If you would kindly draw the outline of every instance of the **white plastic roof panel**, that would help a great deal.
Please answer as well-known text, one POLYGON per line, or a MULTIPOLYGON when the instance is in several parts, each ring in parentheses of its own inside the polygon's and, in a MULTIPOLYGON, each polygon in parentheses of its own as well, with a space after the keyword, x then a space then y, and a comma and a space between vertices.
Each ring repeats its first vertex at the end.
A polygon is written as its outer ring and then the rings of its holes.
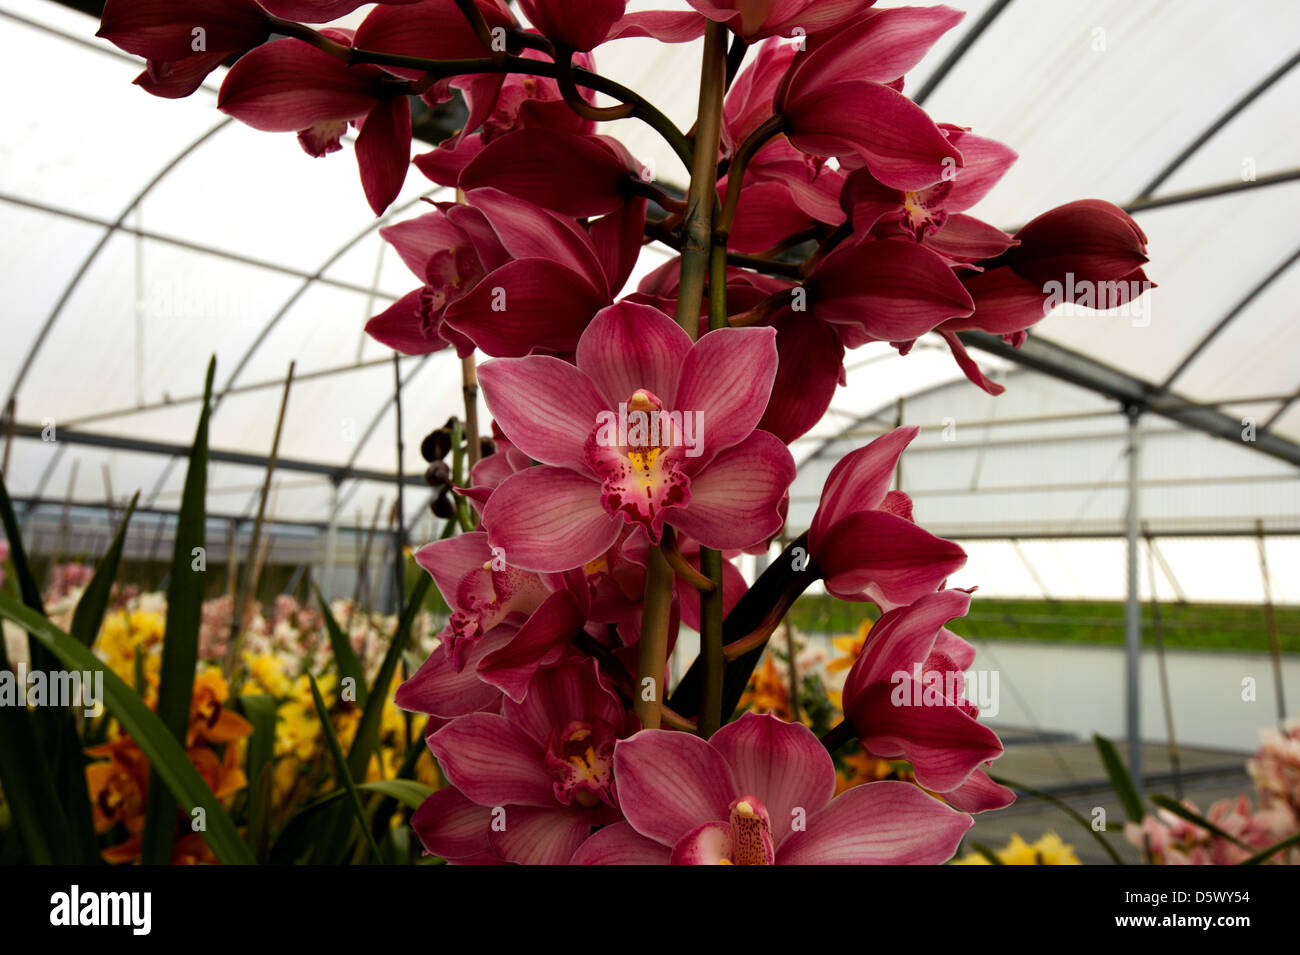
MULTIPOLYGON (((151 98, 129 82, 141 64, 93 37, 95 20, 48 0, 0 0, 1 82, 19 92, 40 75, 42 96, 8 95, 0 140, 0 215, 7 235, 0 271, 5 294, 0 401, 36 349, 17 391, 18 421, 180 446, 192 440, 206 360, 216 353, 221 400, 212 420, 212 448, 255 455, 268 453, 286 367, 298 363, 280 456, 389 474, 396 464, 390 353, 363 335, 363 322, 417 282, 377 235, 381 226, 425 213, 418 197, 438 192, 414 170, 388 219, 376 221, 362 197, 350 144, 324 160, 306 158, 291 135, 268 135, 229 123, 214 109, 220 71, 193 97, 175 102, 151 98)), ((1086 196, 1131 203, 1169 163, 1297 52, 1300 7, 1284 0, 1135 4, 1122 0, 1007 3, 927 98, 931 115, 1010 143, 1022 157, 974 214, 1010 228, 1055 205, 1086 196)), ((942 343, 923 340, 903 359, 882 343, 849 353, 846 380, 823 420, 791 449, 802 468, 792 493, 791 518, 806 522, 833 458, 894 424, 902 394, 904 420, 927 428, 904 461, 902 480, 926 526, 972 541, 972 563, 1016 592, 1037 592, 1014 546, 971 539, 1022 535, 1050 588, 1111 587, 1070 578, 1080 557, 1044 535, 1117 533, 1125 506, 1122 421, 1113 402, 979 353, 980 365, 1010 387, 993 400, 964 381, 942 343), (954 419, 958 440, 943 442, 943 419, 954 419), (1046 415, 1053 421, 986 424, 1046 415)), ((1300 248, 1300 182, 1141 211, 1135 216, 1150 237, 1150 276, 1160 287, 1142 302, 1150 323, 1115 314, 1054 314, 1034 334, 1159 385, 1253 288, 1300 248)), ((1240 445, 1189 433, 1163 418, 1144 421, 1142 514, 1161 532, 1243 533, 1258 519, 1278 529, 1300 522, 1295 468, 1240 445)), ((1222 411, 1300 442, 1300 403, 1284 401, 1296 392, 1298 266, 1284 272, 1245 307, 1178 376, 1173 389, 1192 402, 1227 402, 1222 411)), ((1227 121, 1154 190, 1157 198, 1300 169, 1300 69, 1293 69, 1227 121)), ((172 456, 15 439, 7 480, 14 494, 61 501, 76 461, 75 501, 102 503, 104 463, 118 499, 140 486, 158 507, 175 507, 185 471, 172 456)), ((601 71, 648 94, 679 126, 689 126, 696 106, 698 43, 673 46, 629 39, 596 51, 601 71)), ((420 473, 419 439, 461 408, 459 361, 450 353, 402 362, 404 472, 420 473)), ((277 519, 325 522, 332 490, 326 476, 282 470, 273 506, 277 519)), ((244 514, 262 480, 261 467, 213 463, 211 512, 244 514)), ((969 15, 909 74, 907 91, 916 95, 994 4, 989 0, 952 0, 969 15)), ((608 127, 666 181, 681 185, 686 172, 648 129, 628 120, 608 127)), ((368 525, 377 502, 393 503, 393 483, 346 478, 338 489, 342 520, 368 525)), ((1279 567, 1297 566, 1294 540, 1270 537, 1279 567)), ((415 485, 404 493, 408 521, 424 515, 427 493, 415 485)), ((632 9, 684 7, 684 0, 633 0, 632 9)), ((628 286, 666 257, 652 248, 628 286)))

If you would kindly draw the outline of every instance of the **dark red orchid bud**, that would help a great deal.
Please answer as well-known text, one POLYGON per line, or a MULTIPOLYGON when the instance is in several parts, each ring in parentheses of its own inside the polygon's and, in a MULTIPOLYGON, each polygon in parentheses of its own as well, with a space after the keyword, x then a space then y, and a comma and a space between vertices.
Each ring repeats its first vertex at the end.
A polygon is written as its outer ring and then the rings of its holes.
POLYGON ((449 487, 451 479, 450 469, 445 461, 438 460, 429 464, 424 476, 427 484, 434 489, 449 487))
POLYGON ((1051 282, 1065 282, 1070 274, 1076 282, 1103 282, 1123 279, 1146 263, 1146 236, 1134 220, 1118 206, 1105 201, 1092 199, 1068 203, 1042 214, 1020 229, 1015 235, 1020 244, 1006 253, 1004 260, 1017 274, 1039 285, 1051 282))

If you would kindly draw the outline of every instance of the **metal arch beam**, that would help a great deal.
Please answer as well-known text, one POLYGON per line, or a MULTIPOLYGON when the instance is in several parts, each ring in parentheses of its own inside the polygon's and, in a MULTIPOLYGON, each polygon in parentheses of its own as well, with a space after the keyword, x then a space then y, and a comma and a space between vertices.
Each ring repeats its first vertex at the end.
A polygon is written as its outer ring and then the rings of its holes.
MULTIPOLYGON (((1114 367, 1038 337, 1031 336, 1019 349, 1013 348, 996 336, 981 332, 961 332, 960 337, 966 345, 1108 397, 1126 406, 1135 406, 1175 421, 1188 428, 1240 444, 1242 427, 1238 420, 1214 408, 1191 403, 1184 397, 1114 367)), ((1264 430, 1258 432, 1250 448, 1300 467, 1300 445, 1264 430)))
POLYGON ((1204 335, 1179 363, 1160 386, 1162 390, 1169 391, 1173 383, 1234 320, 1260 295, 1287 272, 1300 258, 1300 246, 1292 254, 1266 276, 1245 295, 1204 335))
MULTIPOLYGON (((29 209, 174 247, 297 278, 309 278, 311 274, 303 270, 180 238, 123 224, 118 226, 112 221, 6 193, 0 192, 0 201, 29 209)), ((360 294, 377 296, 391 301, 393 297, 368 287, 323 277, 317 280, 323 284, 360 294)))
MULTIPOLYGON (((188 395, 131 407, 112 409, 67 419, 63 424, 74 428, 132 415, 197 403, 202 400, 202 393, 188 395)), ((295 373, 294 384, 326 377, 332 377, 391 363, 391 359, 386 357, 357 363, 335 366, 301 374, 295 373)), ((230 394, 241 394, 270 389, 284 389, 284 376, 238 386, 230 390, 230 394)), ((401 356, 408 361, 417 356, 401 356)))
MULTIPOLYGON (((189 455, 190 447, 180 443, 141 439, 60 428, 58 432, 58 445, 77 445, 129 452, 183 457, 189 455)), ((277 470, 311 474, 333 481, 356 479, 392 484, 399 480, 397 474, 296 459, 278 458, 276 465, 277 470)), ((267 462, 265 455, 216 449, 209 449, 209 459, 214 462, 265 469, 267 462)), ((40 440, 42 426, 16 421, 13 426, 14 437, 40 440)), ((424 485, 423 475, 401 475, 402 482, 410 487, 424 485)))
POLYGON ((1300 399, 1300 389, 1298 389, 1286 399, 1270 417, 1264 426, 1262 430, 1268 431, 1283 415, 1288 409, 1300 399))
POLYGON ((26 377, 50 331, 62 313, 75 290, 112 237, 124 224, 126 219, 161 181, 184 160, 219 132, 233 122, 233 118, 226 117, 194 140, 157 172, 137 194, 102 236, 68 284, 38 333, 21 366, 5 402, 6 406, 13 400, 26 377))
POLYGON ((446 187, 438 187, 406 203, 391 209, 382 217, 369 224, 335 252, 316 270, 304 278, 303 282, 284 304, 268 321, 242 356, 221 390, 213 398, 213 412, 217 410, 225 396, 232 391, 235 382, 256 352, 287 313, 308 290, 314 282, 321 281, 325 272, 347 253, 375 230, 388 222, 395 216, 442 191, 446 187))
MULTIPOLYGON (((385 400, 357 441, 356 447, 344 466, 349 469, 353 468, 365 446, 374 434, 391 407, 395 405, 396 393, 385 400)), ((432 354, 422 356, 416 366, 401 382, 404 389, 418 374, 433 355, 432 354)), ((355 482, 349 492, 337 500, 331 515, 331 520, 350 501, 359 485, 355 482)), ((398 471, 402 463, 398 462, 398 471)))
POLYGON ((1166 181, 1194 154, 1255 100, 1280 80, 1300 62, 1300 51, 1298 51, 1232 105, 1179 153, 1142 189, 1137 198, 1139 200, 1150 198, 1161 185, 1166 181))
POLYGON ((1131 214, 1242 192, 1288 183, 1300 180, 1300 169, 1292 169, 1244 181, 1234 181, 1161 196, 1132 201, 1121 207, 1131 214))
POLYGON ((993 22, 1009 5, 1012 0, 995 0, 978 20, 928 78, 914 98, 917 105, 923 106, 934 91, 993 22))

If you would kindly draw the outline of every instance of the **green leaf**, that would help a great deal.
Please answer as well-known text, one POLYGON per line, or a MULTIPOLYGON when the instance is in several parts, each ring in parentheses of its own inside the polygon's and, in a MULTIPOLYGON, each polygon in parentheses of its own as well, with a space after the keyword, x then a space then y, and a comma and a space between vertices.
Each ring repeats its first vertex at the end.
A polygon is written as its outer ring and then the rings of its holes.
POLYGON ((0 594, 0 616, 22 627, 69 669, 103 673, 105 707, 140 748, 175 799, 183 806, 205 809, 208 828, 202 835, 220 861, 227 864, 252 864, 254 860, 226 811, 191 763, 182 746, 135 692, 79 642, 7 595, 0 594))
POLYGON ((1114 790, 1129 820, 1139 824, 1146 814, 1141 797, 1122 759, 1113 743, 1099 734, 1094 734, 1094 743, 1099 753, 1114 790))
POLYGON ((1300 831, 1289 837, 1261 851, 1242 861, 1239 865, 1257 865, 1263 863, 1277 853, 1295 846, 1300 845, 1300 831))
POLYGON ((259 860, 264 859, 269 843, 269 833, 273 791, 272 766, 276 733, 276 699, 266 694, 240 696, 238 702, 239 708, 254 730, 247 746, 245 773, 248 780, 249 800, 247 818, 246 841, 259 860))
POLYGON ((20 531, 7 489, 2 478, 0 478, 0 518, 9 544, 10 554, 9 559, 18 582, 23 603, 43 615, 44 609, 39 586, 31 570, 22 540, 20 531))
MULTIPOLYGON (((55 779, 64 780, 65 774, 57 772, 62 744, 52 747, 43 741, 37 715, 24 707, 0 706, 0 778, 26 858, 36 864, 70 864, 83 861, 55 784, 55 779)), ((0 478, 0 516, 10 548, 10 559, 22 602, 43 620, 43 607, 39 590, 29 566, 10 499, 0 478)), ((57 670, 57 663, 39 643, 32 642, 32 670, 57 670)), ((3 640, 0 635, 0 670, 11 671, 3 640)), ((49 732, 56 731, 49 707, 40 716, 49 732)), ((20 605, 10 594, 4 593, 5 600, 20 605)), ((71 745, 79 750, 76 740, 71 745)))
MULTIPOLYGON (((406 605, 370 691, 348 753, 349 770, 354 779, 365 779, 373 755, 378 746, 384 706, 389 697, 391 684, 430 585, 433 578, 426 574, 418 580, 406 605)), ((331 837, 325 842, 321 850, 324 858, 333 861, 342 856, 349 838, 350 826, 344 815, 335 811, 331 837)))
POLYGON ((90 582, 84 591, 76 606, 69 633, 83 645, 89 648, 93 646, 100 630, 118 568, 129 524, 139 497, 139 491, 132 498, 109 548, 101 560, 90 582))
POLYGON ((312 585, 320 605, 340 679, 349 678, 354 679, 357 695, 357 702, 364 706, 369 695, 363 666, 353 649, 350 641, 336 620, 314 580, 312 585))
POLYGON ((982 843, 974 841, 969 842, 969 846, 986 859, 991 865, 1004 865, 1001 859, 988 847, 982 843))
MULTIPOLYGON (((203 401, 189 462, 179 510, 167 590, 167 606, 156 712, 160 721, 183 747, 188 729, 198 653, 198 642, 205 585, 204 574, 193 569, 194 550, 205 546, 205 506, 208 460, 208 433, 216 358, 211 358, 207 371, 203 401)), ((146 864, 167 865, 170 861, 176 825, 177 803, 163 786, 150 785, 141 859, 146 864)))
POLYGON ((1058 807, 1083 827, 1098 843, 1116 865, 1121 865, 1125 864, 1122 859, 1101 833, 1092 828, 1088 820, 1065 802, 1047 793, 1024 784, 1010 780, 1006 778, 989 774, 991 779, 996 783, 1025 793, 1048 802, 1058 807))
POLYGON ((435 791, 430 787, 415 780, 403 779, 393 779, 391 780, 380 780, 359 785, 357 789, 378 793, 411 809, 417 809, 435 791))
POLYGON ((345 757, 329 717, 328 711, 321 696, 314 677, 308 674, 314 702, 326 742, 335 766, 337 783, 347 792, 352 811, 366 838, 376 861, 381 860, 381 853, 369 828, 364 810, 345 757))
POLYGON ((363 779, 378 744, 384 706, 390 697, 391 684, 432 580, 427 573, 419 579, 407 603, 372 687, 348 755, 349 766, 354 777, 363 779))
POLYGON ((1150 798, 1155 805, 1173 814, 1206 830, 1218 838, 1229 841, 1241 848, 1251 851, 1253 847, 1227 832, 1209 820, 1189 809, 1180 802, 1170 797, 1160 794, 1153 794, 1150 798))

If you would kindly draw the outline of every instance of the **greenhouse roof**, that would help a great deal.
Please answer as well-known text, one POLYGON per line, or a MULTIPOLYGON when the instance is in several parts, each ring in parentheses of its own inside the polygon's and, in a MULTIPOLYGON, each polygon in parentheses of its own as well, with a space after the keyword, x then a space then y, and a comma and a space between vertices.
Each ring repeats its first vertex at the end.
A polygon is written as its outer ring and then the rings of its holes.
MULTIPOLYGON (((909 88, 934 116, 1011 144, 1022 157, 975 213, 1007 229, 1079 196, 1108 199, 1129 208, 1149 237, 1149 274, 1160 288, 1144 297, 1140 312, 1055 313, 1037 327, 1019 354, 990 341, 976 358, 1009 386, 997 400, 967 384, 944 347, 924 341, 906 358, 879 344, 849 354, 847 380, 822 422, 793 449, 803 467, 792 493, 792 514, 815 499, 830 460, 899 420, 927 427, 901 479, 934 531, 970 538, 1100 535, 1122 532, 1115 459, 1123 453, 1121 404, 1147 407, 1144 481, 1155 530, 1172 533, 1246 533, 1261 519, 1271 532, 1294 531, 1300 511, 1300 321, 1300 215, 1299 7, 1285 0, 1134 5, 1121 0, 1054 3, 955 1, 969 15, 909 76, 909 88), (980 489, 993 480, 977 508, 957 508, 956 490, 980 489)), ((416 215, 435 188, 414 172, 388 216, 376 221, 363 197, 349 152, 309 161, 292 136, 257 133, 215 111, 220 72, 189 100, 156 100, 130 84, 141 62, 94 38, 95 19, 51 0, 0 0, 6 120, 0 132, 0 203, 7 229, 0 274, 6 297, 0 383, 17 408, 5 478, 16 499, 101 504, 140 489, 146 507, 175 508, 185 472, 177 457, 192 439, 208 356, 218 358, 208 512, 247 517, 255 511, 289 362, 296 363, 270 514, 278 521, 368 523, 400 470, 415 487, 406 497, 407 522, 425 513, 418 440, 461 408, 460 365, 452 353, 400 360, 405 458, 396 466, 393 354, 363 334, 364 321, 417 283, 377 235, 381 226, 416 215), (40 96, 16 95, 39 78, 40 96)), ((624 39, 598 65, 619 82, 644 89, 676 121, 687 126, 695 105, 697 49, 624 39)), ((686 175, 645 129, 625 120, 611 129, 667 183, 686 175)), ((663 260, 647 254, 640 275, 663 260)))

